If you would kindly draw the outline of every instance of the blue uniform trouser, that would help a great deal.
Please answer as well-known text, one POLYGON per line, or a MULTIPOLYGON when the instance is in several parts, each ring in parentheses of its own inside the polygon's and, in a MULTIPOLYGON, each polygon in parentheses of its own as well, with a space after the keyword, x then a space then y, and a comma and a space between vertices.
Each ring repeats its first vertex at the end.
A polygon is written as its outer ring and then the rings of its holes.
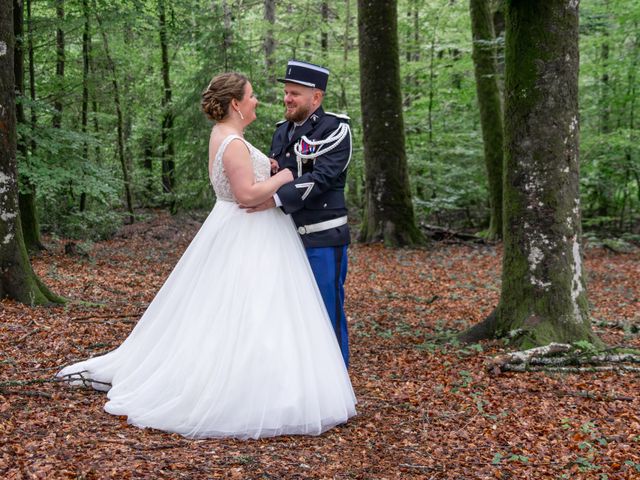
POLYGON ((347 246, 306 248, 306 252, 317 283, 333 326, 346 366, 349 366, 349 357, 348 334, 346 318, 344 311, 344 284, 347 273, 347 246))

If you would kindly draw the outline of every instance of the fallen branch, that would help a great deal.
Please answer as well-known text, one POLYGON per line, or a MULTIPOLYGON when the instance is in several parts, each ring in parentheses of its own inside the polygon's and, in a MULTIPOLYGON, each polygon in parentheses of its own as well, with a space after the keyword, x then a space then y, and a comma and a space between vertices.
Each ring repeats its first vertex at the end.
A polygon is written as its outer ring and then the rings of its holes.
POLYGON ((160 450, 176 448, 184 447, 186 443, 170 443, 172 444, 165 443, 145 445, 138 442, 132 440, 122 439, 97 438, 93 440, 95 441, 105 443, 109 443, 127 446, 134 449, 139 450, 160 450))
POLYGON ((398 465, 405 468, 416 469, 424 471, 431 471, 436 470, 439 468, 423 465, 402 463, 398 465))
POLYGON ((496 369, 503 370, 506 365, 516 365, 530 363, 534 357, 545 357, 556 354, 569 352, 574 348, 568 344, 552 343, 542 347, 538 347, 522 351, 512 352, 495 357, 488 362, 488 370, 494 370, 496 369))
POLYGON ((22 343, 25 340, 30 336, 39 332, 40 332, 40 329, 38 328, 35 329, 25 334, 15 341, 14 344, 15 345, 22 343))
POLYGON ((35 384, 52 383, 58 383, 63 380, 55 378, 53 379, 43 379, 21 380, 17 380, 0 382, 0 388, 7 387, 17 387, 31 385, 35 384))
POLYGON ((596 400, 601 401, 632 401, 636 399, 634 397, 614 395, 610 394, 592 393, 593 392, 584 391, 568 392, 560 391, 556 393, 561 396, 565 396, 578 397, 596 400))
POLYGON ((66 382, 73 386, 80 386, 80 384, 86 387, 94 387, 94 384, 107 386, 111 388, 112 384, 108 382, 104 382, 100 381, 87 377, 82 374, 88 373, 87 369, 82 371, 76 372, 62 376, 57 380, 60 381, 66 382))
POLYGON ((29 324, 33 323, 34 324, 41 329, 47 330, 51 330, 51 327, 44 325, 32 318, 29 324))
POLYGON ((427 224, 420 224, 420 228, 425 231, 426 235, 435 240, 447 240, 452 238, 464 241, 471 241, 477 243, 486 243, 486 240, 476 235, 455 231, 444 227, 427 224))
POLYGON ((385 296, 389 299, 408 300, 418 303, 431 304, 440 298, 437 294, 429 298, 419 296, 412 294, 401 294, 396 292, 381 290, 383 289, 371 288, 369 291, 376 295, 385 296))
MULTIPOLYGON (((587 357, 583 357, 578 355, 571 356, 567 356, 531 358, 527 363, 531 365, 564 366, 579 365, 596 365, 608 363, 640 363, 640 356, 633 354, 601 354, 587 357)), ((513 363, 526 363, 524 362, 510 362, 513 363)))
POLYGON ((507 364, 500 367, 500 371, 525 372, 530 372, 543 371, 550 372, 573 373, 598 372, 611 371, 640 372, 640 368, 623 365, 613 365, 584 367, 573 367, 565 366, 561 367, 551 366, 534 366, 523 364, 507 364))
POLYGON ((136 313, 132 314, 110 314, 98 315, 94 314, 80 317, 74 317, 69 320, 79 323, 83 323, 98 322, 104 319, 110 320, 113 319, 120 319, 135 318, 141 315, 141 313, 136 313))
POLYGON ((611 322, 605 321, 598 321, 593 323, 594 326, 609 328, 621 329, 626 332, 633 333, 640 333, 640 325, 634 324, 628 322, 618 321, 611 322))
POLYGON ((10 394, 27 396, 38 397, 52 398, 51 394, 46 392, 42 392, 31 390, 11 390, 0 388, 0 395, 10 395, 10 394))
POLYGON ((586 352, 568 344, 552 343, 546 346, 538 347, 523 351, 512 352, 494 357, 487 362, 487 369, 495 373, 510 371, 514 372, 535 371, 575 372, 620 371, 635 372, 640 370, 640 368, 624 365, 625 363, 640 364, 640 354, 632 353, 617 353, 610 349, 602 353, 586 352))
POLYGON ((137 318, 137 316, 128 316, 124 317, 117 318, 99 319, 93 319, 79 320, 75 322, 79 324, 90 323, 103 323, 112 325, 117 322, 124 323, 135 323, 135 319, 134 321, 133 318, 137 318))

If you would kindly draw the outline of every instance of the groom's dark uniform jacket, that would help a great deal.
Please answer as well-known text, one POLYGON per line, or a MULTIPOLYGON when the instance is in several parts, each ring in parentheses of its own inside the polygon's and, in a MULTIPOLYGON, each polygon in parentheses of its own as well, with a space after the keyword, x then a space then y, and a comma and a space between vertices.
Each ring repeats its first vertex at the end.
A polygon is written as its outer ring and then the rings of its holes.
POLYGON ((304 153, 312 153, 321 147, 315 147, 304 141, 303 136, 312 141, 325 139, 339 130, 341 123, 348 123, 348 117, 325 112, 320 106, 302 126, 296 126, 290 139, 288 134, 295 124, 286 121, 279 123, 272 140, 270 156, 278 161, 280 169, 288 168, 294 173, 294 181, 282 186, 277 192, 284 212, 291 215, 306 247, 325 247, 347 245, 350 240, 348 224, 312 233, 304 233, 305 227, 346 216, 347 212, 344 194, 346 179, 346 170, 350 160, 352 151, 352 143, 350 131, 346 133, 345 137, 332 149, 314 159, 298 159, 293 147, 298 145, 298 149, 304 153))

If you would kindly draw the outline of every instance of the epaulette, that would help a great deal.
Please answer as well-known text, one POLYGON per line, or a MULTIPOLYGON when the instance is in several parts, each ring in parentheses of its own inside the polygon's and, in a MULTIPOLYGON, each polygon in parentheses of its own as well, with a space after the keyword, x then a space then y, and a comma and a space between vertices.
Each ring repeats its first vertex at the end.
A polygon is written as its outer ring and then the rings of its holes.
POLYGON ((279 126, 288 121, 286 120, 282 120, 278 122, 277 121, 276 126, 279 126))
POLYGON ((348 115, 344 114, 340 114, 327 111, 323 112, 327 115, 330 115, 338 118, 341 119, 349 121, 350 119, 350 117, 348 115))

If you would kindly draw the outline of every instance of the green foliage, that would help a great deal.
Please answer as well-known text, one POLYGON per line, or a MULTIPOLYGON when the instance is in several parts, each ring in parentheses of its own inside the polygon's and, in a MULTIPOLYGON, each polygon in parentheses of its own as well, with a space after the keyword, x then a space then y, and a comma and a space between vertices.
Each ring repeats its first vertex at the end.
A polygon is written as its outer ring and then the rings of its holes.
MULTIPOLYGON (((275 25, 264 20, 264 2, 226 2, 231 13, 225 17, 224 2, 166 1, 172 103, 167 106, 175 115, 172 137, 175 143, 176 187, 171 195, 162 193, 160 160, 165 147, 161 143, 163 89, 157 2, 145 0, 90 1, 91 67, 88 80, 89 102, 88 132, 82 134, 82 35, 84 19, 81 2, 66 3, 64 21, 57 21, 53 2, 34 2, 32 23, 35 64, 36 101, 21 99, 28 120, 32 112, 38 116, 36 128, 20 125, 20 138, 37 146, 20 160, 20 174, 35 185, 43 229, 76 236, 102 237, 120 222, 118 211, 124 209, 124 187, 117 152, 116 119, 112 84, 97 20, 101 20, 118 77, 125 127, 123 132, 135 207, 176 204, 181 209, 209 209, 214 201, 207 174, 208 140, 211 125, 199 111, 200 95, 212 76, 228 69, 248 74, 260 101, 258 120, 247 129, 246 136, 258 148, 268 150, 275 122, 282 118, 281 85, 272 79, 283 74, 287 59, 296 58, 322 64, 332 71, 324 109, 350 114, 354 141, 347 196, 355 216, 363 204, 363 159, 357 48, 356 1, 330 2, 329 19, 322 20, 319 2, 277 1, 275 25), (65 31, 65 79, 56 77, 55 32, 58 27, 65 31), (267 67, 262 40, 272 30, 276 46, 271 67, 267 67), (62 129, 51 129, 54 99, 62 96, 62 129), (321 48, 321 34, 328 38, 326 51, 321 48), (86 198, 85 212, 80 212, 80 197, 86 198)), ((409 175, 416 214, 421 221, 477 230, 488 228, 488 195, 471 54, 471 39, 468 3, 445 0, 398 0, 398 27, 409 175)), ((581 121, 582 203, 585 230, 606 230, 609 237, 637 231, 640 206, 640 149, 637 137, 637 68, 640 55, 637 25, 640 13, 625 2, 599 0, 581 4, 581 121)), ((28 68, 25 64, 25 90, 29 92, 28 68)), ((500 49, 504 43, 502 35, 496 41, 500 49)))
POLYGON ((596 1, 582 4, 580 101, 581 105, 581 174, 583 209, 586 230, 605 230, 616 235, 637 228, 640 209, 640 150, 637 139, 637 69, 640 58, 640 40, 637 26, 640 13, 637 8, 629 8, 625 2, 596 1))

